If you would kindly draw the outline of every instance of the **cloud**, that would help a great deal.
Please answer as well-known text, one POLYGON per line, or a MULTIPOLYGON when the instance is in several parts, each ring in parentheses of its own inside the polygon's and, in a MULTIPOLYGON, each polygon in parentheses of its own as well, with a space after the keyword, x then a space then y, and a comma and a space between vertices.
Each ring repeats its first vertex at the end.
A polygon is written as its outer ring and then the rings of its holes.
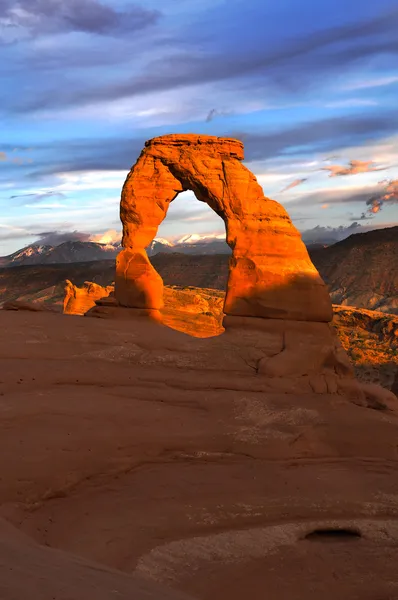
POLYGON ((354 234, 363 233, 378 229, 383 229, 398 225, 398 223, 392 224, 391 223, 387 224, 383 223, 376 225, 372 224, 364 225, 356 221, 347 226, 342 225, 337 227, 323 226, 318 225, 311 229, 306 230, 301 233, 303 241, 307 244, 320 243, 328 245, 341 241, 354 234))
MULTIPOLYGON (((394 110, 375 115, 359 115, 305 122, 301 124, 264 133, 250 133, 238 130, 224 130, 223 135, 239 139, 245 144, 245 158, 247 162, 264 160, 281 156, 287 161, 291 162, 292 149, 297 155, 312 152, 333 152, 342 148, 346 144, 359 144, 370 139, 380 139, 398 129, 398 113, 394 110)), ((81 182, 74 182, 70 176, 75 173, 87 174, 91 173, 86 189, 93 188, 95 179, 101 188, 100 172, 114 171, 114 184, 110 183, 109 187, 120 189, 127 174, 142 150, 146 139, 153 136, 144 134, 135 138, 116 137, 76 140, 53 140, 49 146, 42 144, 40 152, 50 152, 49 157, 44 160, 36 160, 34 168, 26 171, 26 178, 31 181, 41 180, 52 175, 63 178, 64 184, 61 191, 72 189, 83 189, 84 184, 81 176, 81 182)))
POLYGON ((361 80, 346 85, 341 89, 348 90, 354 90, 374 88, 388 86, 393 84, 398 83, 398 76, 385 76, 387 77, 369 78, 371 79, 361 80))
POLYGON ((5 241, 25 238, 32 234, 28 229, 22 227, 18 227, 7 225, 0 224, 0 240, 5 241))
MULTIPOLYGON (((361 60, 365 63, 371 57, 386 53, 393 54, 398 52, 398 42, 396 35, 398 24, 397 10, 351 24, 310 32, 303 31, 300 38, 284 40, 278 43, 259 34, 258 28, 253 29, 253 38, 245 50, 241 45, 231 46, 228 39, 218 35, 218 31, 222 32, 222 21, 212 21, 210 33, 217 39, 217 44, 207 46, 211 51, 202 51, 200 24, 194 22, 184 29, 185 43, 180 34, 163 41, 161 57, 153 59, 153 55, 131 75, 114 78, 111 85, 107 82, 98 83, 98 78, 92 79, 61 89, 55 86, 42 90, 41 96, 10 102, 10 110, 17 112, 39 111, 50 108, 61 108, 134 97, 197 85, 223 83, 239 80, 241 86, 246 89, 267 90, 267 96, 284 88, 292 92, 305 88, 320 74, 332 82, 333 74, 361 60), (187 53, 186 38, 191 39, 191 49, 187 53)), ((115 49, 120 57, 120 47, 115 49)), ((257 6, 257 12, 265 10, 257 6)))
POLYGON ((376 195, 370 198, 366 201, 366 205, 369 207, 366 213, 362 215, 363 218, 370 217, 377 213, 381 211, 385 203, 393 204, 398 203, 398 180, 388 180, 390 181, 382 182, 384 186, 383 190, 376 195))
POLYGON ((376 171, 386 170, 386 167, 375 167, 370 165, 374 165, 374 161, 370 161, 350 160, 349 167, 345 167, 337 165, 333 165, 325 167, 324 166, 321 170, 331 171, 329 177, 333 177, 351 175, 362 173, 366 173, 376 171))
POLYGON ((35 244, 48 245, 56 246, 69 241, 78 241, 85 242, 90 241, 91 234, 75 230, 73 231, 48 231, 34 234, 32 234, 36 236, 35 244))
POLYGON ((243 141, 245 145, 245 154, 246 160, 259 160, 273 157, 279 154, 287 155, 293 148, 296 154, 312 152, 333 152, 340 149, 346 145, 360 144, 371 139, 379 139, 387 135, 392 135, 398 128, 398 111, 386 111, 380 113, 360 114, 315 120, 299 124, 292 127, 265 133, 248 133, 237 130, 229 132, 228 136, 237 138, 243 141))
POLYGON ((208 113, 206 118, 206 122, 210 122, 214 120, 215 118, 220 117, 227 116, 231 113, 227 112, 229 111, 221 110, 213 108, 208 113))
POLYGON ((294 200, 294 205, 300 207, 313 207, 314 209, 327 205, 327 207, 339 205, 360 204, 365 204, 368 198, 378 194, 380 190, 378 185, 370 185, 368 186, 361 186, 334 188, 319 188, 315 191, 308 193, 304 193, 294 200))
POLYGON ((22 203, 29 202, 29 206, 41 203, 43 200, 47 200, 50 198, 65 198, 65 194, 60 192, 50 191, 33 193, 14 195, 10 196, 10 199, 14 200, 15 199, 19 200, 22 203))
POLYGON ((6 41, 14 41, 47 34, 67 32, 80 32, 103 35, 112 35, 140 30, 156 23, 160 15, 159 11, 145 9, 141 6, 134 4, 124 11, 120 11, 98 0, 69 0, 65 1, 51 0, 0 0, 0 36, 6 41))
POLYGON ((302 179, 297 179, 295 180, 283 189, 282 189, 280 193, 282 193, 294 188, 300 185, 306 181, 307 181, 307 178, 300 178, 302 179))
POLYGON ((95 235, 91 235, 89 241, 106 244, 111 244, 120 243, 122 236, 122 232, 114 229, 111 229, 104 232, 95 235))
POLYGON ((325 226, 318 225, 311 229, 306 230, 301 233, 303 241, 307 244, 314 243, 319 243, 332 244, 342 240, 354 233, 358 233, 366 229, 358 222, 354 222, 347 226, 342 225, 337 227, 325 226))

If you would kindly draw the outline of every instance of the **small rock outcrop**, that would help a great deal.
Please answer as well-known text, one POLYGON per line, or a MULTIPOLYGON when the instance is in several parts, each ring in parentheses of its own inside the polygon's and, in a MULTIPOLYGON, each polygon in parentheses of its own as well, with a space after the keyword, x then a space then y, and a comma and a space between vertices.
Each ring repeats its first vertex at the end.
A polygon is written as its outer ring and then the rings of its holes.
POLYGON ((96 300, 107 297, 114 292, 114 286, 103 287, 95 283, 86 281, 81 289, 74 285, 70 280, 66 280, 64 301, 63 306, 63 311, 65 314, 80 315, 84 314, 95 305, 96 300))
POLYGON ((307 321, 329 322, 332 318, 332 308, 327 288, 312 263, 301 237, 284 208, 278 203, 265 197, 255 177, 242 163, 244 156, 243 143, 234 139, 195 135, 167 135, 147 141, 140 156, 128 175, 122 191, 120 215, 123 226, 123 249, 117 257, 116 268, 115 296, 121 306, 156 311, 163 307, 163 281, 151 264, 145 250, 155 237, 160 224, 166 216, 170 204, 181 191, 192 190, 200 201, 205 202, 224 220, 228 243, 232 250, 224 311, 226 315, 307 321))

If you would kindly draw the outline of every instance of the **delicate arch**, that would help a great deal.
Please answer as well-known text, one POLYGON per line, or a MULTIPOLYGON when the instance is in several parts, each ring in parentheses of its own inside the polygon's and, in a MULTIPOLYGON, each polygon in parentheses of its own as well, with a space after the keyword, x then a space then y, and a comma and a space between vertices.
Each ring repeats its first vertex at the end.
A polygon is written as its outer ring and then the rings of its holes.
POLYGON ((301 237, 284 208, 278 203, 265 197, 255 177, 241 162, 244 157, 243 144, 238 140, 188 134, 163 136, 147 141, 140 156, 128 175, 122 190, 120 216, 123 226, 123 249, 117 258, 115 296, 121 306, 152 310, 159 310, 163 305, 163 281, 149 261, 145 249, 153 240, 171 202, 181 191, 192 190, 200 201, 206 202, 225 222, 227 242, 232 250, 224 311, 228 315, 328 322, 332 317, 332 308, 328 290, 311 261, 301 237))

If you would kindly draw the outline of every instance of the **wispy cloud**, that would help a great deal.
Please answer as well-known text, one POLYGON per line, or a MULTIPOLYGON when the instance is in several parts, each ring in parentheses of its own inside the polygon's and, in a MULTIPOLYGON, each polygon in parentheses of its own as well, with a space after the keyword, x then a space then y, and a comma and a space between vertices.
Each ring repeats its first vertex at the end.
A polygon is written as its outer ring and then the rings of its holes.
POLYGON ((0 241, 17 240, 25 238, 31 234, 28 228, 12 226, 10 225, 0 224, 0 241))
POLYGON ((115 35, 123 33, 132 33, 154 24, 159 19, 160 11, 148 10, 136 4, 131 5, 128 9, 120 11, 105 3, 98 0, 68 0, 60 3, 53 0, 1 0, 0 25, 0 40, 6 41, 13 41, 54 33, 80 32, 92 34, 107 35, 115 35))
POLYGON ((388 86, 393 84, 398 83, 398 78, 397 74, 392 76, 380 77, 364 80, 355 81, 351 83, 345 85, 342 89, 349 91, 354 90, 358 90, 388 86))
POLYGON ((206 122, 210 122, 214 120, 215 118, 220 117, 226 116, 231 113, 225 110, 218 109, 212 108, 208 113, 206 118, 206 122))
POLYGON ((298 207, 312 207, 316 214, 318 209, 322 205, 329 207, 337 207, 341 206, 344 210, 347 205, 355 206, 361 204, 365 204, 368 198, 378 195, 381 192, 378 184, 372 185, 360 186, 356 185, 351 187, 340 187, 324 188, 316 186, 315 190, 308 192, 302 192, 300 196, 295 199, 294 205, 298 207))
POLYGON ((361 173, 367 173, 371 172, 376 171, 386 170, 386 167, 375 167, 373 161, 369 161, 351 160, 348 167, 341 166, 337 165, 332 165, 322 168, 322 170, 330 171, 329 177, 335 177, 342 176, 353 175, 361 173))
POLYGON ((298 186, 307 181, 307 178, 300 178, 302 179, 297 179, 292 182, 284 188, 281 191, 281 193, 285 192, 298 186))
MULTIPOLYGON (((55 191, 46 191, 42 192, 32 193, 13 195, 9 197, 12 200, 17 199, 26 205, 24 206, 36 206, 40 207, 39 204, 43 201, 47 200, 50 198, 65 198, 65 194, 55 191)), ((40 206, 43 208, 43 205, 40 206)))
MULTIPOLYGON (((264 37, 256 34, 247 49, 224 47, 225 41, 212 53, 200 51, 200 38, 194 28, 194 24, 186 31, 186 35, 192 35, 198 44, 188 53, 177 44, 172 44, 170 50, 165 46, 165 55, 150 60, 132 77, 123 77, 99 84, 91 79, 84 83, 61 90, 54 86, 44 89, 42 93, 11 104, 9 109, 18 112, 41 111, 45 109, 90 104, 124 98, 130 98, 173 89, 185 89, 189 86, 210 83, 214 86, 223 82, 238 82, 242 85, 255 78, 257 89, 276 92, 285 86, 293 90, 307 88, 319 74, 330 77, 335 71, 341 72, 342 67, 351 65, 355 61, 364 61, 370 57, 389 52, 395 54, 398 50, 398 44, 395 33, 398 22, 398 11, 394 10, 368 19, 333 27, 320 29, 297 36, 278 45, 264 42, 264 37)), ((222 26, 213 23, 212 31, 215 36, 222 26)))

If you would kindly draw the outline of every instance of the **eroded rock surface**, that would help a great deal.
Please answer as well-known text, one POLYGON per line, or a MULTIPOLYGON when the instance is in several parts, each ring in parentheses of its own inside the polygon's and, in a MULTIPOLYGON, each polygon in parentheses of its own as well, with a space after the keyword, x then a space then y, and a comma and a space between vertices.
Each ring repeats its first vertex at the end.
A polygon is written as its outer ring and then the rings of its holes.
POLYGON ((74 285, 70 280, 66 280, 63 308, 63 312, 66 314, 70 314, 81 315, 87 312, 95 303, 95 301, 114 293, 114 286, 109 286, 103 287, 95 283, 86 281, 81 289, 74 285))
POLYGON ((174 598, 172 588, 200 600, 262 600, 265 594, 286 600, 315 600, 395 598, 398 585, 396 562, 398 547, 398 466, 397 447, 398 415, 396 405, 383 408, 359 398, 345 355, 312 352, 334 342, 327 324, 236 317, 222 336, 199 340, 142 318, 107 319, 73 318, 60 314, 24 311, 0 311, 0 472, 0 597, 5 600, 51 600, 55 597, 141 600, 174 598), (306 362, 293 363, 292 347, 307 355, 306 362), (260 361, 268 375, 258 374, 260 361), (11 523, 7 532, 1 518, 11 523), (333 379, 339 386, 333 394, 333 379))
MULTIPOLYGON (((326 393, 345 393, 353 402, 382 410, 395 409, 396 395, 365 378, 362 382, 357 381, 354 368, 334 328, 325 323, 229 316, 222 312, 223 294, 214 290, 181 289, 169 287, 164 287, 165 305, 161 310, 121 307, 113 294, 113 286, 103 289, 99 299, 89 292, 92 284, 87 282, 83 288, 72 287, 80 301, 75 305, 78 312, 84 304, 87 309, 86 316, 130 321, 142 316, 188 334, 204 338, 221 335, 221 339, 210 342, 209 349, 218 347, 222 356, 239 351, 259 376, 266 377, 271 388, 283 391, 326 393), (222 335, 226 329, 227 335, 222 335)), ((356 311, 334 307, 337 321, 354 319, 353 323, 360 319, 373 324, 371 311, 356 311)), ((385 326, 394 340, 397 336, 391 320, 385 326)), ((73 305, 69 305, 69 314, 81 314, 81 312, 72 313, 73 305)), ((65 300, 69 297, 69 291, 67 286, 65 300)), ((195 352, 201 351, 199 344, 195 352)), ((209 369, 213 366, 210 358, 209 369)))
POLYGON ((242 163, 244 156, 242 143, 234 139, 194 135, 167 135, 148 141, 138 160, 129 173, 122 191, 120 214, 123 225, 123 249, 117 258, 115 295, 121 305, 126 307, 159 310, 163 304, 162 281, 148 260, 145 249, 153 240, 160 224, 166 216, 170 204, 179 193, 188 189, 193 190, 198 200, 205 202, 224 220, 228 243, 232 250, 224 311, 229 315, 326 322, 332 320, 332 309, 327 289, 310 259, 301 237, 284 208, 276 202, 264 196, 262 189, 254 176, 242 163))

